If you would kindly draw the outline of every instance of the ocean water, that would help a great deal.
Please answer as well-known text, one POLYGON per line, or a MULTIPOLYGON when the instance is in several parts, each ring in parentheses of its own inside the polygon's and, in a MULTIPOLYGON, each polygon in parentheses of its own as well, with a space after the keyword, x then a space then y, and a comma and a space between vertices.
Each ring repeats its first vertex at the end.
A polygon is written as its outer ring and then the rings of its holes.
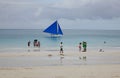
MULTIPOLYGON (((50 34, 45 33, 41 32, 44 30, 40 29, 0 29, 0 52, 39 52, 50 51, 55 52, 59 52, 59 45, 61 41, 63 42, 64 50, 64 51, 68 50, 70 50, 66 52, 73 51, 78 51, 78 44, 81 42, 86 41, 87 43, 88 50, 95 49, 93 50, 97 50, 101 48, 105 50, 106 49, 114 49, 114 50, 118 48, 118 51, 120 51, 120 30, 82 30, 64 29, 63 31, 64 35, 63 36, 58 38, 52 37, 51 38, 50 34), (41 46, 40 48, 35 48, 33 47, 33 43, 34 39, 40 40, 41 46), (28 49, 27 43, 30 39, 31 43, 31 45, 28 49), (104 41, 106 42, 104 45, 104 41)), ((83 59, 83 55, 82 57, 81 54, 77 56, 56 56, 48 57, 47 55, 45 56, 29 56, 11 57, 0 57, 0 67, 20 67, 43 66, 47 66, 72 65, 86 65, 103 64, 120 64, 120 60, 119 62, 120 57, 115 55, 111 56, 102 55, 88 56, 84 56, 87 58, 83 59)), ((110 51, 105 51, 108 52, 110 51)))
POLYGON ((41 32, 44 30, 40 29, 0 29, 0 52, 5 52, 9 51, 7 52, 13 51, 11 52, 16 51, 27 50, 28 46, 27 47, 27 43, 30 39, 31 43, 31 47, 29 48, 35 48, 33 47, 33 43, 34 39, 36 39, 40 41, 41 45, 41 49, 44 50, 50 50, 51 48, 55 50, 59 50, 59 45, 62 40, 64 47, 64 49, 70 49, 72 47, 77 47, 80 42, 86 41, 87 43, 88 48, 104 48, 102 47, 112 48, 110 47, 115 48, 120 47, 120 30, 88 30, 66 29, 63 30, 64 35, 62 37, 56 38, 54 36, 54 38, 50 36, 50 34, 45 33, 41 32), (106 42, 104 45, 104 41, 106 42))

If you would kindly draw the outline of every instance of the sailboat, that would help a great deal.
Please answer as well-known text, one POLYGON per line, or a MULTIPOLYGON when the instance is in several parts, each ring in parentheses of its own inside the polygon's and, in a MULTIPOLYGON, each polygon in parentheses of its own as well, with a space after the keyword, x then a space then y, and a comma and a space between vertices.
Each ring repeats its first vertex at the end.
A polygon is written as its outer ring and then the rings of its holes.
POLYGON ((63 34, 63 33, 57 20, 56 21, 43 31, 43 32, 48 33, 49 33, 53 36, 62 36, 63 34))

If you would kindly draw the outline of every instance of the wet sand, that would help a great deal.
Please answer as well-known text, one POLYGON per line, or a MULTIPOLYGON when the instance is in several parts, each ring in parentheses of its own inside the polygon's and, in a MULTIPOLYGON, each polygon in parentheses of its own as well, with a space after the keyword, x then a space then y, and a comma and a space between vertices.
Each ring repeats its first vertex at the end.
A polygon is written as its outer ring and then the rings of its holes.
MULTIPOLYGON (((9 64, 8 62, 8 66, 0 66, 0 78, 120 78, 120 58, 120 53, 119 51, 99 52, 94 51, 82 52, 73 52, 69 51, 64 53, 64 56, 60 56, 59 53, 60 52, 27 52, 15 53, 17 52, 9 53, 0 53, 0 59, 6 58, 10 59, 12 58, 16 58, 37 57, 45 57, 43 58, 42 58, 36 62, 40 61, 40 63, 45 63, 46 61, 50 63, 50 64, 54 64, 56 62, 59 64, 57 65, 49 65, 47 62, 45 65, 29 66, 28 65, 24 66, 9 66, 9 64), (104 63, 93 64, 89 64, 88 61, 91 62, 90 60, 93 60, 96 59, 96 62, 100 62, 102 61, 104 63), (55 57, 59 58, 59 59, 55 61, 56 58, 53 58, 55 57), (111 63, 115 61, 118 63, 111 63), (100 61, 99 58, 96 57, 100 57, 100 61), (72 64, 69 63, 73 62, 72 63, 72 64), (91 58, 94 57, 96 58, 91 58), (62 59, 64 60, 59 60, 62 59), (47 58, 49 59, 46 59, 47 58), (45 59, 47 60, 44 60, 45 59), (74 62, 75 61, 77 62, 74 62), (107 62, 108 61, 110 62, 107 62), (81 63, 78 63, 79 62, 81 63), (76 64, 77 63, 79 64, 76 64)), ((16 62, 18 61, 17 59, 16 62)))

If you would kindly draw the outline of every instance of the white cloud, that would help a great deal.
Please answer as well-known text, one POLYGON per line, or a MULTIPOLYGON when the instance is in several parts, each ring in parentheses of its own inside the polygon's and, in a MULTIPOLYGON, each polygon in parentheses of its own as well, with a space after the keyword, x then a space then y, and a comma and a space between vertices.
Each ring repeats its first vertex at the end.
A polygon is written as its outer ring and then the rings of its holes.
MULTIPOLYGON (((44 25, 45 27, 46 25, 46 21, 48 24, 48 21, 51 22, 54 20, 59 19, 62 23, 66 24, 62 26, 64 26, 64 28, 68 28, 69 25, 72 28, 81 28, 77 26, 77 25, 81 24, 86 26, 86 29, 90 24, 93 28, 98 24, 105 25, 109 25, 110 27, 110 22, 114 21, 112 24, 111 22, 111 27, 115 27, 118 28, 120 23, 116 23, 119 22, 120 20, 116 18, 120 18, 120 0, 61 0, 55 1, 57 0, 51 0, 51 3, 50 0, 13 0, 1 0, 0 3, 0 28, 6 28, 2 26, 4 26, 8 27, 9 26, 7 25, 16 27, 20 28, 20 25, 22 29, 22 25, 26 26, 26 29, 29 25, 32 29, 32 26, 36 26, 36 28, 39 28, 40 25, 42 29, 44 25), (73 26, 69 24, 75 24, 75 27, 72 27, 73 26), (110 21, 105 21, 107 20, 112 20, 110 21), (89 25, 86 24, 88 23, 89 25), (88 21, 89 19, 89 23, 88 21), (115 22, 116 20, 117 22, 115 22), (67 24, 68 26, 66 26, 67 24), (50 2, 47 2, 48 1, 50 2), (66 22, 63 22, 64 21, 66 22), (98 22, 99 21, 101 22, 98 22)), ((84 28, 83 26, 82 28, 84 28)))
POLYGON ((41 14, 42 17, 46 16, 44 17, 46 18, 52 18, 54 14, 56 17, 57 18, 62 18, 71 19, 69 18, 74 19, 100 19, 98 18, 107 19, 111 19, 116 17, 120 17, 120 0, 66 0, 64 1, 59 3, 55 3, 51 6, 49 7, 45 7, 45 8, 41 14), (46 17, 47 13, 49 13, 48 17, 47 16, 46 17))
POLYGON ((49 19, 47 18, 54 19, 62 18, 69 19, 96 19, 100 18, 105 19, 111 19, 116 17, 120 17, 120 0, 62 0, 57 2, 46 4, 42 2, 42 5, 41 2, 37 0, 33 1, 24 0, 18 1, 20 0, 15 1, 17 0, 6 1, 6 0, 4 1, 0 1, 0 5, 1 4, 8 8, 6 9, 11 9, 12 7, 12 6, 16 8, 15 11, 18 9, 19 10, 21 9, 22 11, 27 10, 29 10, 31 13, 30 9, 34 9, 37 11, 33 14, 35 14, 35 16, 40 16, 38 17, 49 19))

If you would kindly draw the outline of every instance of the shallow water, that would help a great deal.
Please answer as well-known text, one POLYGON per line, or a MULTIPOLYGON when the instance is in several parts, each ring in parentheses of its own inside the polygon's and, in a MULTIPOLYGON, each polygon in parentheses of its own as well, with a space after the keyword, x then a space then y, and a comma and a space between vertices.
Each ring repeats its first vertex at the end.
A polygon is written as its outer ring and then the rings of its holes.
POLYGON ((67 29, 63 30, 64 35, 62 37, 56 38, 51 37, 50 34, 48 34, 41 32, 44 30, 30 29, 32 30, 28 29, 0 29, 0 52, 9 52, 7 51, 11 52, 16 51, 14 52, 19 51, 17 52, 22 51, 20 52, 25 51, 26 51, 28 47, 27 48, 27 43, 30 39, 31 43, 31 48, 35 48, 33 47, 33 43, 34 39, 38 39, 41 43, 41 50, 48 50, 52 48, 56 49, 54 50, 59 50, 59 45, 62 40, 64 48, 64 49, 68 49, 68 47, 72 47, 76 48, 78 46, 79 42, 86 41, 88 46, 88 48, 101 48, 108 47, 106 48, 113 47, 120 47, 120 30, 77 30, 67 29), (104 42, 104 41, 106 41, 105 45, 104 42))
MULTIPOLYGON (((99 49, 103 49, 106 52, 110 52, 110 51, 114 52, 115 51, 119 52, 120 50, 120 30, 63 30, 64 35, 61 37, 57 38, 53 38, 48 34, 43 33, 42 30, 24 30, 20 29, 11 30, 13 29, 7 30, 0 29, 0 52, 8 52, 8 53, 13 52, 17 53, 18 52, 57 52, 59 53, 59 45, 62 40, 63 44, 63 47, 65 52, 70 52, 68 51, 74 52, 78 52, 78 46, 79 42, 86 41, 88 45, 87 48, 88 52, 91 51, 99 52, 99 49), (41 47, 39 48, 35 48, 33 47, 33 43, 34 39, 38 39, 41 43, 41 47), (28 49, 27 44, 27 43, 30 39, 31 43, 31 45, 28 49), (106 42, 104 45, 104 41, 106 41, 106 42)), ((54 56, 50 57, 46 56, 42 57, 36 56, 22 56, 18 57, 0 57, 0 67, 20 67, 42 66, 46 66, 65 65, 84 65, 103 64, 120 64, 120 60, 119 62, 120 57, 116 56, 77 56, 79 57, 73 56, 54 56)))
POLYGON ((95 65, 100 64, 98 65, 103 64, 120 64, 120 57, 116 56, 77 56, 79 57, 73 56, 50 56, 52 57, 44 56, 41 57, 37 56, 27 56, 23 57, 25 56, 21 56, 19 57, 0 57, 0 67, 25 67, 40 66, 59 66, 64 65, 62 66, 68 65, 66 66, 75 65, 95 65))

